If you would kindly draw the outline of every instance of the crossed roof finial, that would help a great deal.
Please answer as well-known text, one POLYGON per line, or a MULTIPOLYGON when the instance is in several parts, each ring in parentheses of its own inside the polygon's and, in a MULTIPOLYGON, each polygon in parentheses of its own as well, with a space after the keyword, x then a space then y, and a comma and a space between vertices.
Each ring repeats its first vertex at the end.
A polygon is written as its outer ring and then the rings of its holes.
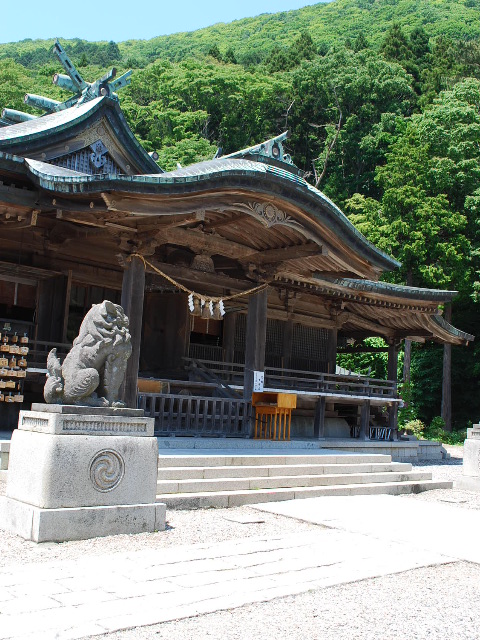
MULTIPOLYGON (((55 42, 53 50, 68 75, 56 73, 53 77, 53 83, 62 88, 73 93, 72 97, 62 102, 45 97, 29 93, 25 94, 24 103, 42 110, 47 114, 63 110, 78 104, 82 104, 98 97, 105 96, 118 101, 117 90, 130 84, 132 71, 128 71, 116 79, 116 69, 112 68, 104 76, 92 83, 86 82, 78 71, 57 39, 55 42)), ((0 125, 9 125, 33 119, 38 116, 10 109, 4 109, 1 116, 0 125)))

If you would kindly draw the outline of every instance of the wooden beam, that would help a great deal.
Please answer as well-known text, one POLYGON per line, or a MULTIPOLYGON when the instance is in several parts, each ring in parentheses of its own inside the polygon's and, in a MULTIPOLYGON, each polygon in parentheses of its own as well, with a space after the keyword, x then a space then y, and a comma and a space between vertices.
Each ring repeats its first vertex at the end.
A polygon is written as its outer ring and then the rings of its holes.
POLYGON ((392 337, 397 334, 395 330, 381 325, 351 312, 346 312, 344 311, 337 315, 337 325, 339 328, 343 325, 349 323, 361 328, 369 330, 375 335, 392 337))
POLYGON ((160 242, 166 244, 172 244, 187 247, 196 253, 204 251, 212 255, 218 254, 230 257, 234 259, 241 259, 252 253, 252 247, 227 240, 221 236, 216 234, 207 234, 197 230, 189 230, 176 227, 178 228, 160 229, 157 236, 160 242))
POLYGON ((13 186, 7 186, 0 182, 0 203, 4 203, 10 205, 19 206, 29 208, 37 208, 37 201, 39 197, 39 192, 13 186))
POLYGON ((93 199, 88 202, 75 198, 67 199, 56 196, 54 198, 43 196, 38 199, 38 208, 46 210, 54 211, 58 209, 65 211, 81 214, 83 213, 90 214, 100 214, 104 215, 109 213, 108 209, 102 201, 93 199))
POLYGON ((239 261, 243 263, 252 263, 256 265, 274 264, 312 256, 323 254, 322 247, 310 241, 309 243, 301 245, 297 245, 255 252, 247 255, 239 261))

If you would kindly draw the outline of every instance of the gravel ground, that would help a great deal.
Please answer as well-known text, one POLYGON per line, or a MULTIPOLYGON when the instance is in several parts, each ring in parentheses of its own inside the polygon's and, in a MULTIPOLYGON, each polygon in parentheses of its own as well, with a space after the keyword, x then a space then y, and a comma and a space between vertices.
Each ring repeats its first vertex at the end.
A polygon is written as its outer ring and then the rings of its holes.
MULTIPOLYGON (((478 610, 480 595, 480 566, 462 561, 446 565, 419 569, 399 574, 328 588, 226 611, 96 637, 111 640, 183 640, 207 638, 227 640, 249 639, 275 640, 284 636, 291 640, 304 640, 308 637, 314 640, 406 640, 411 638, 434 640, 478 640, 480 636, 480 614, 478 610)), ((13 568, 22 564, 74 559, 79 557, 135 550, 222 541, 251 536, 277 535, 280 528, 285 534, 315 530, 318 526, 271 514, 258 512, 248 506, 225 510, 167 511, 168 525, 165 532, 132 536, 116 536, 77 542, 34 544, 2 531, 0 539, 0 567, 13 568), (241 519, 258 521, 241 523, 241 519)), ((401 497, 407 499, 446 502, 459 508, 480 509, 480 494, 453 489, 432 491, 401 497)), ((414 466, 433 472, 433 479, 454 481, 462 475, 463 447, 446 447, 452 458, 439 462, 422 462, 414 466)), ((0 496, 6 487, 0 482, 0 496)))
POLYGON ((246 606, 239 608, 96 637, 111 640, 199 640, 205 638, 220 640, 276 640, 283 638, 294 640, 477 640, 480 636, 480 617, 478 613, 478 603, 480 595, 480 566, 461 562, 448 565, 420 569, 378 579, 371 579, 246 606))

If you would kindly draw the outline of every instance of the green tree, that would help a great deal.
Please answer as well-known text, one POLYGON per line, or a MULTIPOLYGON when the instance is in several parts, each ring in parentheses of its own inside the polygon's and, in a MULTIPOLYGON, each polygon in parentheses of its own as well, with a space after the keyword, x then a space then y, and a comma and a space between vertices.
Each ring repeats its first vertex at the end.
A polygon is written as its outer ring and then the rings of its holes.
MULTIPOLYGON (((411 116, 405 129, 391 145, 386 164, 377 169, 377 181, 383 193, 378 200, 357 194, 347 202, 347 210, 353 223, 374 242, 402 262, 402 270, 390 276, 401 282, 409 277, 413 285, 460 290, 460 295, 453 305, 453 321, 474 335, 480 332, 479 314, 475 298, 479 289, 480 195, 478 188, 480 176, 480 149, 476 142, 480 136, 480 80, 469 79, 444 92, 422 113, 411 116)), ((413 400, 421 419, 428 422, 439 413, 442 354, 438 347, 426 345, 414 348, 412 362, 413 400), (436 387, 432 379, 439 380, 436 387)), ((477 415, 480 409, 479 394, 465 393, 464 382, 467 374, 471 389, 479 386, 478 345, 474 344, 467 350, 453 349, 453 375, 454 423, 464 427, 468 414, 477 415)))
POLYGON ((232 48, 230 46, 226 51, 223 57, 223 61, 226 63, 235 64, 237 64, 237 60, 234 52, 232 48))
POLYGON ((19 64, 10 59, 0 60, 0 112, 4 107, 25 111, 29 111, 24 102, 24 96, 26 92, 32 91, 32 79, 29 73, 19 64))
POLYGON ((215 45, 211 46, 208 52, 208 55, 212 57, 221 62, 223 61, 223 57, 222 56, 219 48, 217 44, 213 44, 215 45))
POLYGON ((386 60, 404 63, 409 60, 412 60, 412 52, 409 41, 398 23, 394 23, 388 31, 382 44, 381 51, 386 60))
POLYGON ((340 204, 357 192, 377 196, 380 191, 374 179, 376 165, 383 162, 387 148, 386 141, 388 134, 382 138, 379 131, 374 144, 372 135, 387 113, 391 121, 410 114, 416 104, 416 97, 411 85, 411 79, 399 64, 387 62, 370 50, 355 51, 343 49, 332 50, 324 57, 305 62, 292 73, 293 92, 292 97, 295 101, 290 113, 288 124, 292 134, 290 142, 295 160, 306 171, 311 171, 313 161, 319 173, 324 166, 327 152, 342 114, 341 131, 328 160, 327 172, 319 187, 340 204))

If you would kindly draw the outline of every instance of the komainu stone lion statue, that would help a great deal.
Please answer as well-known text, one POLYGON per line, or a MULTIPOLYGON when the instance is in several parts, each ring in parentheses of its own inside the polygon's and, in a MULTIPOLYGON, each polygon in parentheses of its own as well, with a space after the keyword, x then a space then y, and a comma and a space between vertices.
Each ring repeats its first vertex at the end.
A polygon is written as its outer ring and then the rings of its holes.
POLYGON ((129 330, 129 322, 122 307, 111 302, 106 301, 92 306, 81 325, 78 337, 74 340, 72 348, 61 365, 55 348, 50 351, 47 361, 48 376, 44 389, 44 396, 47 403, 99 406, 124 406, 118 399, 119 390, 124 378, 128 359, 132 350, 129 330))

